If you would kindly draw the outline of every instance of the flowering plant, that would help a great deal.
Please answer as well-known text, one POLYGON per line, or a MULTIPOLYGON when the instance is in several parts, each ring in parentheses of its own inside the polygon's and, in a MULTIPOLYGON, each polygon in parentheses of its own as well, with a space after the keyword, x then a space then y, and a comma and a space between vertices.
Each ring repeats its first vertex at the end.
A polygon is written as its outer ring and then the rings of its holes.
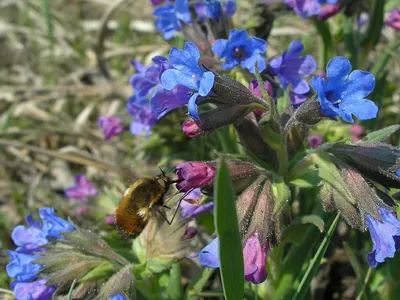
MULTIPOLYGON (((65 201, 77 210, 73 217, 67 220, 48 207, 39 209, 40 220, 28 215, 25 226, 17 225, 10 234, 16 250, 8 250, 7 274, 12 280, 10 287, 16 299, 195 299, 209 295, 231 299, 300 299, 320 296, 318 290, 327 298, 339 295, 345 297, 342 287, 330 291, 320 280, 325 275, 333 286, 336 264, 345 263, 350 271, 339 275, 343 281, 346 276, 355 277, 349 298, 366 299, 379 295, 394 300, 399 294, 394 284, 400 277, 394 270, 400 248, 400 221, 397 215, 400 185, 400 158, 397 95, 389 65, 400 45, 398 40, 380 34, 382 30, 397 34, 399 10, 386 7, 383 1, 370 1, 370 23, 364 31, 355 22, 365 8, 344 1, 316 0, 256 1, 253 6, 229 0, 151 0, 156 30, 171 46, 149 56, 149 66, 136 57, 130 62, 135 71, 128 81, 133 93, 127 97, 124 112, 103 115, 97 120, 107 146, 121 148, 135 167, 136 179, 123 193, 124 182, 114 189, 111 183, 99 181, 99 174, 79 175, 64 188, 65 201), (289 40, 272 29, 275 20, 287 16, 294 19, 299 26, 316 27, 304 36, 293 34, 289 40), (147 172, 144 166, 155 160, 167 171, 147 172), (317 283, 317 289, 310 289, 312 281, 317 283), (382 48, 389 50, 377 56, 382 48), (130 133, 120 136, 128 127, 130 133), (333 41, 344 42, 339 47, 333 41)), ((99 167, 99 161, 94 160, 93 167, 99 167)))

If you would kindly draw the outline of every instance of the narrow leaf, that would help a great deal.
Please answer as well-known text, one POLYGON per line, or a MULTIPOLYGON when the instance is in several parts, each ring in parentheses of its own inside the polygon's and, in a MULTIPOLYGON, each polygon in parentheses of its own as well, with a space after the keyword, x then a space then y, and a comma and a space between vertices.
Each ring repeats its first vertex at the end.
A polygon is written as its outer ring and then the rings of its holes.
POLYGON ((215 203, 215 223, 219 241, 220 270, 225 299, 230 300, 236 299, 240 300, 244 299, 244 268, 242 246, 238 225, 235 203, 235 198, 233 184, 229 174, 227 165, 223 159, 221 159, 219 165, 215 183, 215 189, 214 193, 215 203))
POLYGON ((170 275, 168 285, 168 294, 171 300, 172 299, 182 299, 182 292, 181 275, 181 271, 180 264, 178 263, 174 263, 176 264, 173 264, 170 270, 170 275))
POLYGON ((200 293, 207 282, 213 273, 215 269, 211 268, 204 268, 199 277, 197 278, 192 282, 190 284, 187 290, 186 297, 186 299, 195 300, 199 298, 196 295, 200 293))
MULTIPOLYGON (((400 129, 400 125, 391 125, 393 126, 389 126, 380 130, 369 133, 366 138, 367 138, 368 142, 378 142, 386 140, 387 138, 398 130, 400 129)), ((364 141, 360 140, 359 143, 361 143, 364 141)))
POLYGON ((294 296, 292 299, 295 300, 299 300, 303 299, 310 287, 312 279, 318 270, 321 260, 323 257, 329 244, 330 239, 335 231, 339 218, 339 214, 337 214, 335 218, 325 236, 318 249, 316 253, 312 259, 308 268, 301 282, 300 283, 294 296))

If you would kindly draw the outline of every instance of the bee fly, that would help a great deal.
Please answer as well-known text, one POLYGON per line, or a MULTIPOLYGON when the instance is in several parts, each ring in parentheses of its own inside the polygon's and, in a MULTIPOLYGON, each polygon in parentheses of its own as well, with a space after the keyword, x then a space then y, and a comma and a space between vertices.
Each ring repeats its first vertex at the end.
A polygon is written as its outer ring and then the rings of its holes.
MULTIPOLYGON (((115 221, 116 227, 123 237, 128 238, 135 238, 142 232, 152 216, 154 212, 154 206, 162 206, 168 208, 164 204, 164 195, 168 192, 170 185, 177 181, 174 181, 161 170, 162 174, 154 177, 143 178, 136 181, 127 189, 116 210, 116 216, 115 221)), ((164 215, 160 213, 166 220, 170 224, 171 224, 177 212, 178 208, 174 213, 171 221, 168 221, 164 215)), ((181 200, 188 194, 186 192, 183 197, 179 200, 178 209, 181 200)))

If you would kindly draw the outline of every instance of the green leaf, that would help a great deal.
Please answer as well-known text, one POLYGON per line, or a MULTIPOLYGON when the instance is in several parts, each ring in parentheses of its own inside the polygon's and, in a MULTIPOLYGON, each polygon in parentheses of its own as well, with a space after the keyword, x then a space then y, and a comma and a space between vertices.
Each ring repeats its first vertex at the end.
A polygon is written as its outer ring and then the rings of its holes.
POLYGON ((366 53, 371 50, 372 50, 374 46, 378 43, 380 38, 384 19, 384 9, 385 1, 379 0, 373 0, 370 6, 370 19, 368 23, 368 28, 361 42, 362 47, 367 50, 366 53))
POLYGON ((67 295, 67 300, 71 300, 73 299, 72 296, 73 290, 75 286, 76 282, 76 278, 72 283, 70 287, 69 291, 67 295))
POLYGON ((170 270, 170 273, 168 285, 168 294, 171 300, 172 299, 182 299, 182 293, 183 295, 181 280, 181 268, 179 263, 174 263, 176 264, 173 264, 170 270))
POLYGON ((275 196, 276 197, 276 201, 274 209, 274 214, 277 214, 284 206, 287 203, 290 196, 290 191, 286 184, 285 183, 282 177, 274 175, 273 181, 271 186, 271 190, 275 196))
MULTIPOLYGON (((384 128, 380 130, 369 133, 366 137, 369 143, 370 142, 377 142, 386 140, 387 138, 398 130, 400 129, 400 125, 393 125, 384 128)), ((362 143, 364 141, 360 140, 358 143, 362 143)))
POLYGON ((325 225, 324 221, 320 216, 316 215, 307 215, 305 216, 301 216, 293 220, 292 225, 299 224, 312 224, 316 226, 319 230, 321 232, 325 231, 324 230, 324 225, 325 225))
POLYGON ((86 274, 84 277, 80 279, 80 282, 95 280, 109 277, 115 272, 114 265, 110 262, 104 262, 86 274))
POLYGON ((313 165, 309 165, 311 166, 308 166, 302 170, 301 169, 301 174, 294 174, 295 178, 294 178, 289 182, 300 187, 307 188, 318 186, 320 182, 320 179, 318 175, 318 169, 313 165))
POLYGON ((319 43, 320 49, 320 58, 319 65, 323 69, 334 56, 334 45, 332 36, 330 32, 329 23, 325 21, 319 21, 316 19, 314 19, 314 23, 316 28, 322 39, 322 43, 319 43))
POLYGON ((230 300, 244 300, 244 270, 243 253, 241 239, 239 232, 235 203, 235 198, 233 184, 229 174, 228 168, 225 161, 221 159, 218 165, 218 169, 216 177, 214 194, 215 202, 215 223, 219 241, 220 270, 225 299, 230 300))
POLYGON ((319 247, 316 253, 312 259, 308 268, 302 280, 299 285, 295 294, 291 300, 299 300, 303 299, 310 287, 312 279, 318 270, 321 261, 324 255, 329 244, 330 239, 335 231, 339 218, 339 214, 337 214, 329 229, 326 234, 319 247))

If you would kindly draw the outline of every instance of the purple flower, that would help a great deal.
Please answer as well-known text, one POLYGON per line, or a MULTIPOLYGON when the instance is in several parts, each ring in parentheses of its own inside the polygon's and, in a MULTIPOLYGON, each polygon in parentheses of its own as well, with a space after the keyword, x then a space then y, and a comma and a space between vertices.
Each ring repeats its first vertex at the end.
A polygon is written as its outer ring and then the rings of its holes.
MULTIPOLYGON (((188 109, 191 116, 199 120, 196 101, 199 96, 207 96, 210 92, 214 84, 215 75, 211 72, 203 69, 199 66, 198 61, 200 57, 200 52, 194 43, 187 42, 183 50, 180 50, 174 47, 171 50, 169 56, 169 62, 174 69, 169 69, 164 72, 161 77, 161 82, 163 87, 168 90, 172 90, 177 86, 182 86, 191 90, 193 94, 188 101, 188 109)), ((179 99, 179 104, 187 100, 187 96, 183 99, 179 99)), ((175 102, 173 106, 178 107, 175 102)))
POLYGON ((285 0, 284 2, 291 6, 296 14, 305 19, 315 15, 316 15, 320 14, 321 4, 327 3, 331 4, 335 4, 338 0, 285 0))
POLYGON ((300 58, 300 54, 303 50, 303 44, 299 41, 296 40, 291 42, 289 46, 289 50, 283 52, 282 56, 276 57, 270 61, 270 71, 272 75, 277 75, 279 80, 281 83, 283 88, 286 89, 289 84, 292 84, 293 92, 297 94, 306 94, 310 90, 309 86, 307 82, 303 77, 308 76, 316 70, 316 60, 310 55, 306 55, 300 58))
POLYGON ((400 9, 396 9, 392 10, 388 17, 385 21, 385 23, 386 25, 391 27, 397 31, 400 31, 400 9))
POLYGON ((192 95, 191 90, 184 86, 176 85, 171 91, 161 87, 158 89, 150 100, 151 107, 154 113, 157 114, 157 119, 161 118, 169 112, 174 109, 182 106, 188 103, 192 95))
MULTIPOLYGON (((244 263, 245 279, 255 284, 263 283, 267 277, 266 264, 266 260, 268 252, 268 245, 262 246, 257 233, 253 233, 247 240, 243 251, 244 263)), ((220 267, 219 252, 219 242, 218 238, 216 238, 201 250, 198 254, 200 264, 206 267, 211 268, 216 268, 220 267)))
POLYGON ((201 0, 195 3, 194 6, 197 15, 198 15, 200 22, 204 22, 206 17, 219 22, 222 12, 229 17, 232 17, 235 13, 237 8, 235 0, 224 1, 223 8, 220 0, 201 0))
MULTIPOLYGON (((184 218, 189 217, 194 218, 201 214, 212 210, 214 206, 214 202, 209 202, 203 205, 195 205, 190 203, 186 201, 182 201, 180 207, 181 205, 181 217, 184 218)), ((200 188, 196 188, 187 195, 184 199, 185 200, 193 200, 196 202, 202 197, 201 190, 200 188)))
POLYGON ((159 31, 163 33, 164 39, 168 40, 172 38, 176 32, 181 30, 182 26, 180 20, 188 24, 191 22, 190 17, 190 13, 189 9, 188 0, 176 0, 173 6, 168 3, 164 6, 157 8, 154 12, 154 16, 157 17, 156 26, 159 31))
POLYGON ((98 121, 98 126, 103 132, 103 134, 106 140, 110 140, 111 139, 115 136, 117 136, 123 132, 124 131, 124 127, 121 123, 121 119, 117 117, 101 116, 98 121))
POLYGON ((127 111, 134 117, 134 121, 130 124, 130 132, 134 135, 139 135, 144 132, 146 134, 146 138, 148 138, 151 132, 152 127, 157 121, 157 112, 153 111, 147 98, 142 98, 135 95, 135 96, 130 97, 126 106, 127 111))
POLYGON ((54 293, 56 289, 56 286, 46 286, 47 279, 42 279, 31 282, 22 282, 14 281, 12 286, 16 299, 21 300, 51 300, 54 293))
POLYGON ((367 255, 368 263, 370 267, 374 268, 380 263, 384 262, 386 258, 393 258, 395 254, 400 248, 400 222, 394 213, 385 209, 380 207, 379 212, 382 219, 382 223, 368 215, 366 218, 368 228, 370 232, 373 244, 373 250, 367 255))
POLYGON ((50 238, 64 238, 59 234, 63 232, 75 230, 74 226, 65 220, 56 215, 53 208, 43 208, 38 211, 42 221, 36 221, 29 215, 26 217, 27 227, 21 225, 16 227, 12 233, 12 238, 14 242, 18 247, 15 251, 8 250, 7 253, 10 257, 11 261, 6 267, 7 272, 9 276, 16 279, 11 285, 17 299, 35 300, 46 299, 51 299, 56 287, 45 285, 47 279, 38 279, 37 274, 44 266, 31 262, 40 257, 36 254, 46 250, 40 247, 48 243, 50 238))
POLYGON ((230 31, 229 40, 221 39, 216 41, 212 49, 221 59, 225 59, 225 61, 222 65, 222 69, 226 70, 234 67, 240 64, 244 68, 248 69, 250 72, 255 73, 255 65, 258 61, 258 68, 260 72, 264 71, 266 67, 266 63, 264 58, 261 54, 266 52, 266 41, 252 36, 248 39, 248 34, 246 30, 240 30, 234 29, 230 31))
POLYGON ((311 135, 307 138, 309 146, 312 148, 316 148, 323 144, 323 137, 320 135, 311 135))
POLYGON ((154 6, 158 5, 166 1, 164 0, 151 0, 151 4, 154 6))
POLYGON ((111 216, 107 216, 105 220, 106 224, 110 225, 114 225, 115 223, 115 215, 109 215, 111 216))
POLYGON ((265 281, 267 277, 266 265, 266 261, 269 248, 269 245, 262 246, 259 239, 258 233, 255 232, 247 239, 246 244, 243 250, 245 277, 246 281, 253 282, 251 283, 257 284, 261 283, 265 281))
POLYGON ((306 101, 307 97, 306 95, 297 94, 292 92, 289 92, 290 100, 293 107, 296 108, 306 101))
MULTIPOLYGON (((143 65, 137 61, 131 59, 131 64, 136 68, 137 73, 133 74, 130 79, 130 83, 134 89, 136 95, 140 97, 144 97, 150 93, 151 91, 159 82, 160 73, 162 72, 164 67, 163 64, 155 63, 147 67, 143 65)), ((158 55, 155 59, 160 58, 164 58, 158 55)), ((164 57, 165 61, 166 63, 166 59, 164 57)), ((153 61, 154 63, 154 58, 153 61)))
POLYGON ((66 197, 73 199, 81 200, 85 202, 88 202, 88 197, 86 196, 97 196, 97 192, 94 186, 93 185, 85 175, 79 175, 75 177, 75 185, 72 186, 66 189, 65 192, 66 197))
POLYGON ((176 167, 177 172, 177 176, 179 181, 176 185, 176 188, 180 191, 187 192, 193 189, 206 187, 212 184, 214 180, 215 174, 215 169, 207 164, 200 162, 184 162, 176 167))
POLYGON ((375 78, 371 73, 357 70, 350 73, 352 67, 348 59, 340 56, 332 59, 327 66, 327 83, 321 76, 315 76, 311 79, 310 83, 317 94, 321 105, 321 110, 324 115, 331 117, 340 116, 345 122, 354 123, 352 114, 361 120, 365 120, 375 118, 378 112, 378 108, 373 101, 364 98, 373 91, 375 84, 375 78))
MULTIPOLYGON (((249 85, 249 88, 253 95, 257 96, 255 97, 263 98, 260 87, 257 80, 252 80, 249 85)), ((264 86, 269 96, 273 98, 275 97, 275 95, 272 84, 268 81, 264 81, 264 86)))

